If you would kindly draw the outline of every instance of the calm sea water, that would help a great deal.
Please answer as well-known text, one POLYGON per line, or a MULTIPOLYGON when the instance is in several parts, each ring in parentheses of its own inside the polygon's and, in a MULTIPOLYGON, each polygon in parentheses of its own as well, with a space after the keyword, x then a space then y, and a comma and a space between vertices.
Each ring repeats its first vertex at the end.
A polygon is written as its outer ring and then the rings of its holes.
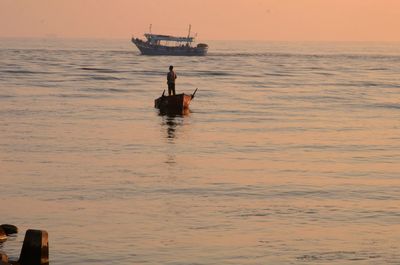
POLYGON ((205 57, 142 57, 128 40, 62 40, 2 39, 0 43, 0 223, 13 223, 22 231, 0 246, 11 258, 18 258, 25 230, 29 228, 46 229, 49 233, 51 264, 378 264, 400 264, 400 43, 290 43, 210 42, 210 54, 205 57), (176 117, 162 116, 153 108, 153 101, 166 87, 166 74, 171 63, 178 74, 177 91, 189 93, 198 88, 197 96, 192 103, 190 114, 176 117))

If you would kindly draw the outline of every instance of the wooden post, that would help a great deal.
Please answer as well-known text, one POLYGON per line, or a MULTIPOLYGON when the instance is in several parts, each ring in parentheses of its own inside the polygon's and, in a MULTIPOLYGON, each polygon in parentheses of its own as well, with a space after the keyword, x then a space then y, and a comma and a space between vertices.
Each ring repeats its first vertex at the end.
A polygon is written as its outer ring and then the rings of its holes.
POLYGON ((26 232, 21 252, 20 257, 18 263, 21 265, 44 265, 49 264, 49 254, 48 237, 48 233, 43 230, 38 230, 30 229, 26 231, 26 232))

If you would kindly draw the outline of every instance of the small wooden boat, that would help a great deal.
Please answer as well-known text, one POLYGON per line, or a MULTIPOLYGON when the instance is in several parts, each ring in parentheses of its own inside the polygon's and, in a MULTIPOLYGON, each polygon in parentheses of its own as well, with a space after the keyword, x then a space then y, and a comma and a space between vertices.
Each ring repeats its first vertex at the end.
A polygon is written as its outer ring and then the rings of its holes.
POLYGON ((162 96, 156 99, 154 107, 160 109, 161 112, 174 113, 181 114, 185 112, 185 110, 188 110, 190 102, 194 97, 197 91, 197 87, 196 90, 191 95, 183 94, 185 93, 175 95, 167 96, 163 95, 165 94, 165 89, 163 92, 162 96))

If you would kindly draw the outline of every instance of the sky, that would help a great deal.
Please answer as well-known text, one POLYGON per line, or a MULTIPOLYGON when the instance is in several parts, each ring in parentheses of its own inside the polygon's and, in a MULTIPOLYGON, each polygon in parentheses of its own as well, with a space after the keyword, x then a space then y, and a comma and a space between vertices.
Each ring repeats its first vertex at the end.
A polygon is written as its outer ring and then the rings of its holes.
POLYGON ((151 23, 153 33, 177 35, 187 35, 188 25, 192 24, 192 33, 197 35, 199 40, 250 40, 273 41, 400 41, 400 0, 0 0, 0 37, 41 37, 90 38, 121 38, 140 37, 148 30, 151 23))

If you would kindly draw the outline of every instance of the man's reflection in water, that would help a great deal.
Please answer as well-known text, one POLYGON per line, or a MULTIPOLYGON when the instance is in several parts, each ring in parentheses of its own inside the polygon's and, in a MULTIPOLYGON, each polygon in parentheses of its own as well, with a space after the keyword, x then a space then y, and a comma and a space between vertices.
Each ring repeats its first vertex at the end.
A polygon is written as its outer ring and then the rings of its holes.
POLYGON ((167 116, 165 122, 165 123, 167 126, 167 138, 170 139, 174 139, 176 135, 175 136, 176 128, 178 125, 177 121, 175 116, 167 116))
POLYGON ((164 113, 160 112, 159 114, 162 118, 162 125, 167 127, 167 139, 174 139, 176 136, 176 131, 178 127, 183 125, 184 119, 184 118, 190 114, 189 110, 186 110, 182 113, 177 114, 171 113, 164 113))
MULTIPOLYGON (((184 125, 184 118, 189 115, 189 111, 188 110, 181 114, 161 113, 158 114, 162 117, 162 126, 166 128, 166 140, 167 138, 169 144, 175 144, 176 139, 177 135, 177 131, 179 131, 179 127, 180 127, 184 125)), ((175 150, 174 146, 167 146, 167 159, 165 163, 169 165, 172 165, 176 164, 176 153, 175 155, 176 150, 175 150)))

